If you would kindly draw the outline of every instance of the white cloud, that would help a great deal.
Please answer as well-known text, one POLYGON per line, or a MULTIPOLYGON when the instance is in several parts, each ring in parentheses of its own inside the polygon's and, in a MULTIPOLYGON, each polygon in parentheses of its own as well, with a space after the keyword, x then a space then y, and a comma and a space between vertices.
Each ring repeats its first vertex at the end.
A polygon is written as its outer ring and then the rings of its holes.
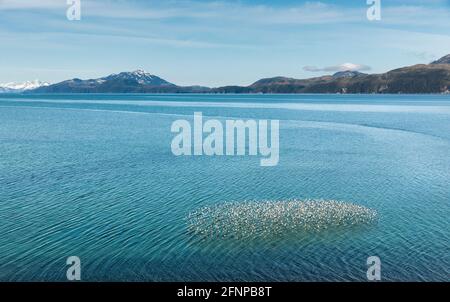
MULTIPOLYGON (((255 24, 328 24, 362 22, 367 22, 366 15, 367 6, 365 1, 361 1, 361 6, 348 7, 337 4, 331 4, 318 1, 306 2, 301 4, 280 6, 247 4, 237 1, 219 1, 207 2, 196 0, 172 0, 158 1, 152 0, 140 2, 136 1, 92 0, 82 0, 82 13, 84 17, 94 16, 98 17, 111 18, 159 20, 182 18, 220 22, 246 24, 250 23, 255 24)), ((445 27, 450 25, 450 6, 443 0, 404 0, 391 2, 382 6, 382 21, 378 24, 391 25, 425 25, 445 27)), ((0 0, 0 10, 65 10, 67 5, 65 0, 0 0)))
POLYGON ((314 66, 306 66, 302 69, 309 72, 330 72, 351 71, 368 71, 372 68, 366 65, 365 65, 350 63, 343 63, 343 64, 332 66, 325 67, 321 68, 314 66))
MULTIPOLYGON (((261 24, 323 24, 337 22, 347 22, 363 20, 365 16, 364 12, 365 6, 361 7, 358 14, 354 14, 354 10, 341 8, 335 5, 331 5, 320 2, 307 2, 299 5, 291 6, 252 5, 237 2, 217 1, 211 2, 174 0, 158 1, 146 1, 142 3, 131 1, 122 1, 106 0, 102 1, 82 0, 81 5, 83 17, 93 16, 111 18, 136 19, 160 19, 183 18, 246 22, 261 24)), ((63 10, 67 8, 66 0, 0 0, 0 10, 63 10)))
POLYGON ((42 0, 36 1, 38 0, 0 0, 0 10, 16 10, 39 9, 59 9, 67 7, 65 0, 42 0))

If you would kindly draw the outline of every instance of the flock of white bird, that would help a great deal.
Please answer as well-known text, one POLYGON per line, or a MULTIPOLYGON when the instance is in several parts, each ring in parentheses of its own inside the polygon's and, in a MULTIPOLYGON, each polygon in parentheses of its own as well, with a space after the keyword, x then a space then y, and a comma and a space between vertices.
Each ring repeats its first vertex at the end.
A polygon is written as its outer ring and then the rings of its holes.
POLYGON ((226 203, 202 208, 189 214, 188 219, 189 230, 194 233, 205 237, 220 238, 228 237, 233 238, 262 237, 292 233, 315 233, 327 230, 334 230, 375 223, 378 215, 376 211, 356 204, 332 200, 290 200, 288 201, 273 201, 230 203, 226 203))

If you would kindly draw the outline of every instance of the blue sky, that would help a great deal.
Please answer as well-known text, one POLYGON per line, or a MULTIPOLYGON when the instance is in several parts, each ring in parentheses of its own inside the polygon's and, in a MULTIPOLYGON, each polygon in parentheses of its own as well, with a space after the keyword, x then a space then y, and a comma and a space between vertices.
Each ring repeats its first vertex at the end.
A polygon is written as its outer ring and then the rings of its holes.
POLYGON ((247 85, 261 78, 281 75, 298 78, 313 77, 343 69, 342 64, 371 73, 378 73, 402 66, 428 62, 450 53, 450 0, 381 0, 381 20, 369 22, 366 16, 368 6, 365 0, 338 1, 334 0, 309 1, 279 0, 275 1, 259 0, 222 1, 178 0, 144 1, 81 0, 81 21, 70 21, 66 19, 67 0, 0 0, 0 82, 23 81, 37 79, 52 82, 73 78, 94 78, 122 71, 143 69, 180 85, 194 85, 219 86, 232 84, 247 85))

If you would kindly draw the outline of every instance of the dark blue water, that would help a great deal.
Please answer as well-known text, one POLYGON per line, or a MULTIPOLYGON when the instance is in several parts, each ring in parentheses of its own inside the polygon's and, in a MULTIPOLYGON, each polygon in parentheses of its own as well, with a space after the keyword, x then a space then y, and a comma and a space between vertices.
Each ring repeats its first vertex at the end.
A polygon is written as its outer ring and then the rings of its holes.
POLYGON ((76 254, 82 261, 82 279, 88 281, 293 281, 366 280, 367 256, 378 256, 382 260, 382 280, 421 281, 449 281, 450 272, 450 96, 224 95, 0 95, 0 280, 66 280, 66 258, 76 254), (291 199, 312 199, 335 200, 359 205, 378 211, 378 222, 367 227, 297 235, 283 234, 263 240, 216 239, 198 236, 189 230, 188 214, 204 207, 230 202, 261 201, 282 201, 291 199), (171 123, 179 118, 191 120, 195 111, 203 112, 204 118, 280 119, 280 164, 275 167, 261 167, 257 157, 175 157, 169 148, 174 135, 170 132, 171 123))

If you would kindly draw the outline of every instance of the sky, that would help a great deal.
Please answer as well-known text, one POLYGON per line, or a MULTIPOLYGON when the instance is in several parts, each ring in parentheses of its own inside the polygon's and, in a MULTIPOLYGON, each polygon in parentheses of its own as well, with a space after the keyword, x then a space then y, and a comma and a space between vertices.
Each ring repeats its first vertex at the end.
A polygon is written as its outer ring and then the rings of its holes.
POLYGON ((262 78, 277 76, 308 78, 350 69, 368 73, 381 73, 395 68, 422 63, 428 63, 450 53, 450 0, 326 0, 317 1, 271 0, 171 0, 149 1, 80 0, 81 20, 70 21, 67 17, 68 0, 0 0, 0 83, 25 81, 37 79, 53 83, 72 78, 96 78, 119 72, 141 69, 179 85, 202 85, 212 87, 228 85, 248 85, 262 78), (373 1, 381 1, 381 20, 369 21, 367 11, 372 5, 366 4, 373 1))

